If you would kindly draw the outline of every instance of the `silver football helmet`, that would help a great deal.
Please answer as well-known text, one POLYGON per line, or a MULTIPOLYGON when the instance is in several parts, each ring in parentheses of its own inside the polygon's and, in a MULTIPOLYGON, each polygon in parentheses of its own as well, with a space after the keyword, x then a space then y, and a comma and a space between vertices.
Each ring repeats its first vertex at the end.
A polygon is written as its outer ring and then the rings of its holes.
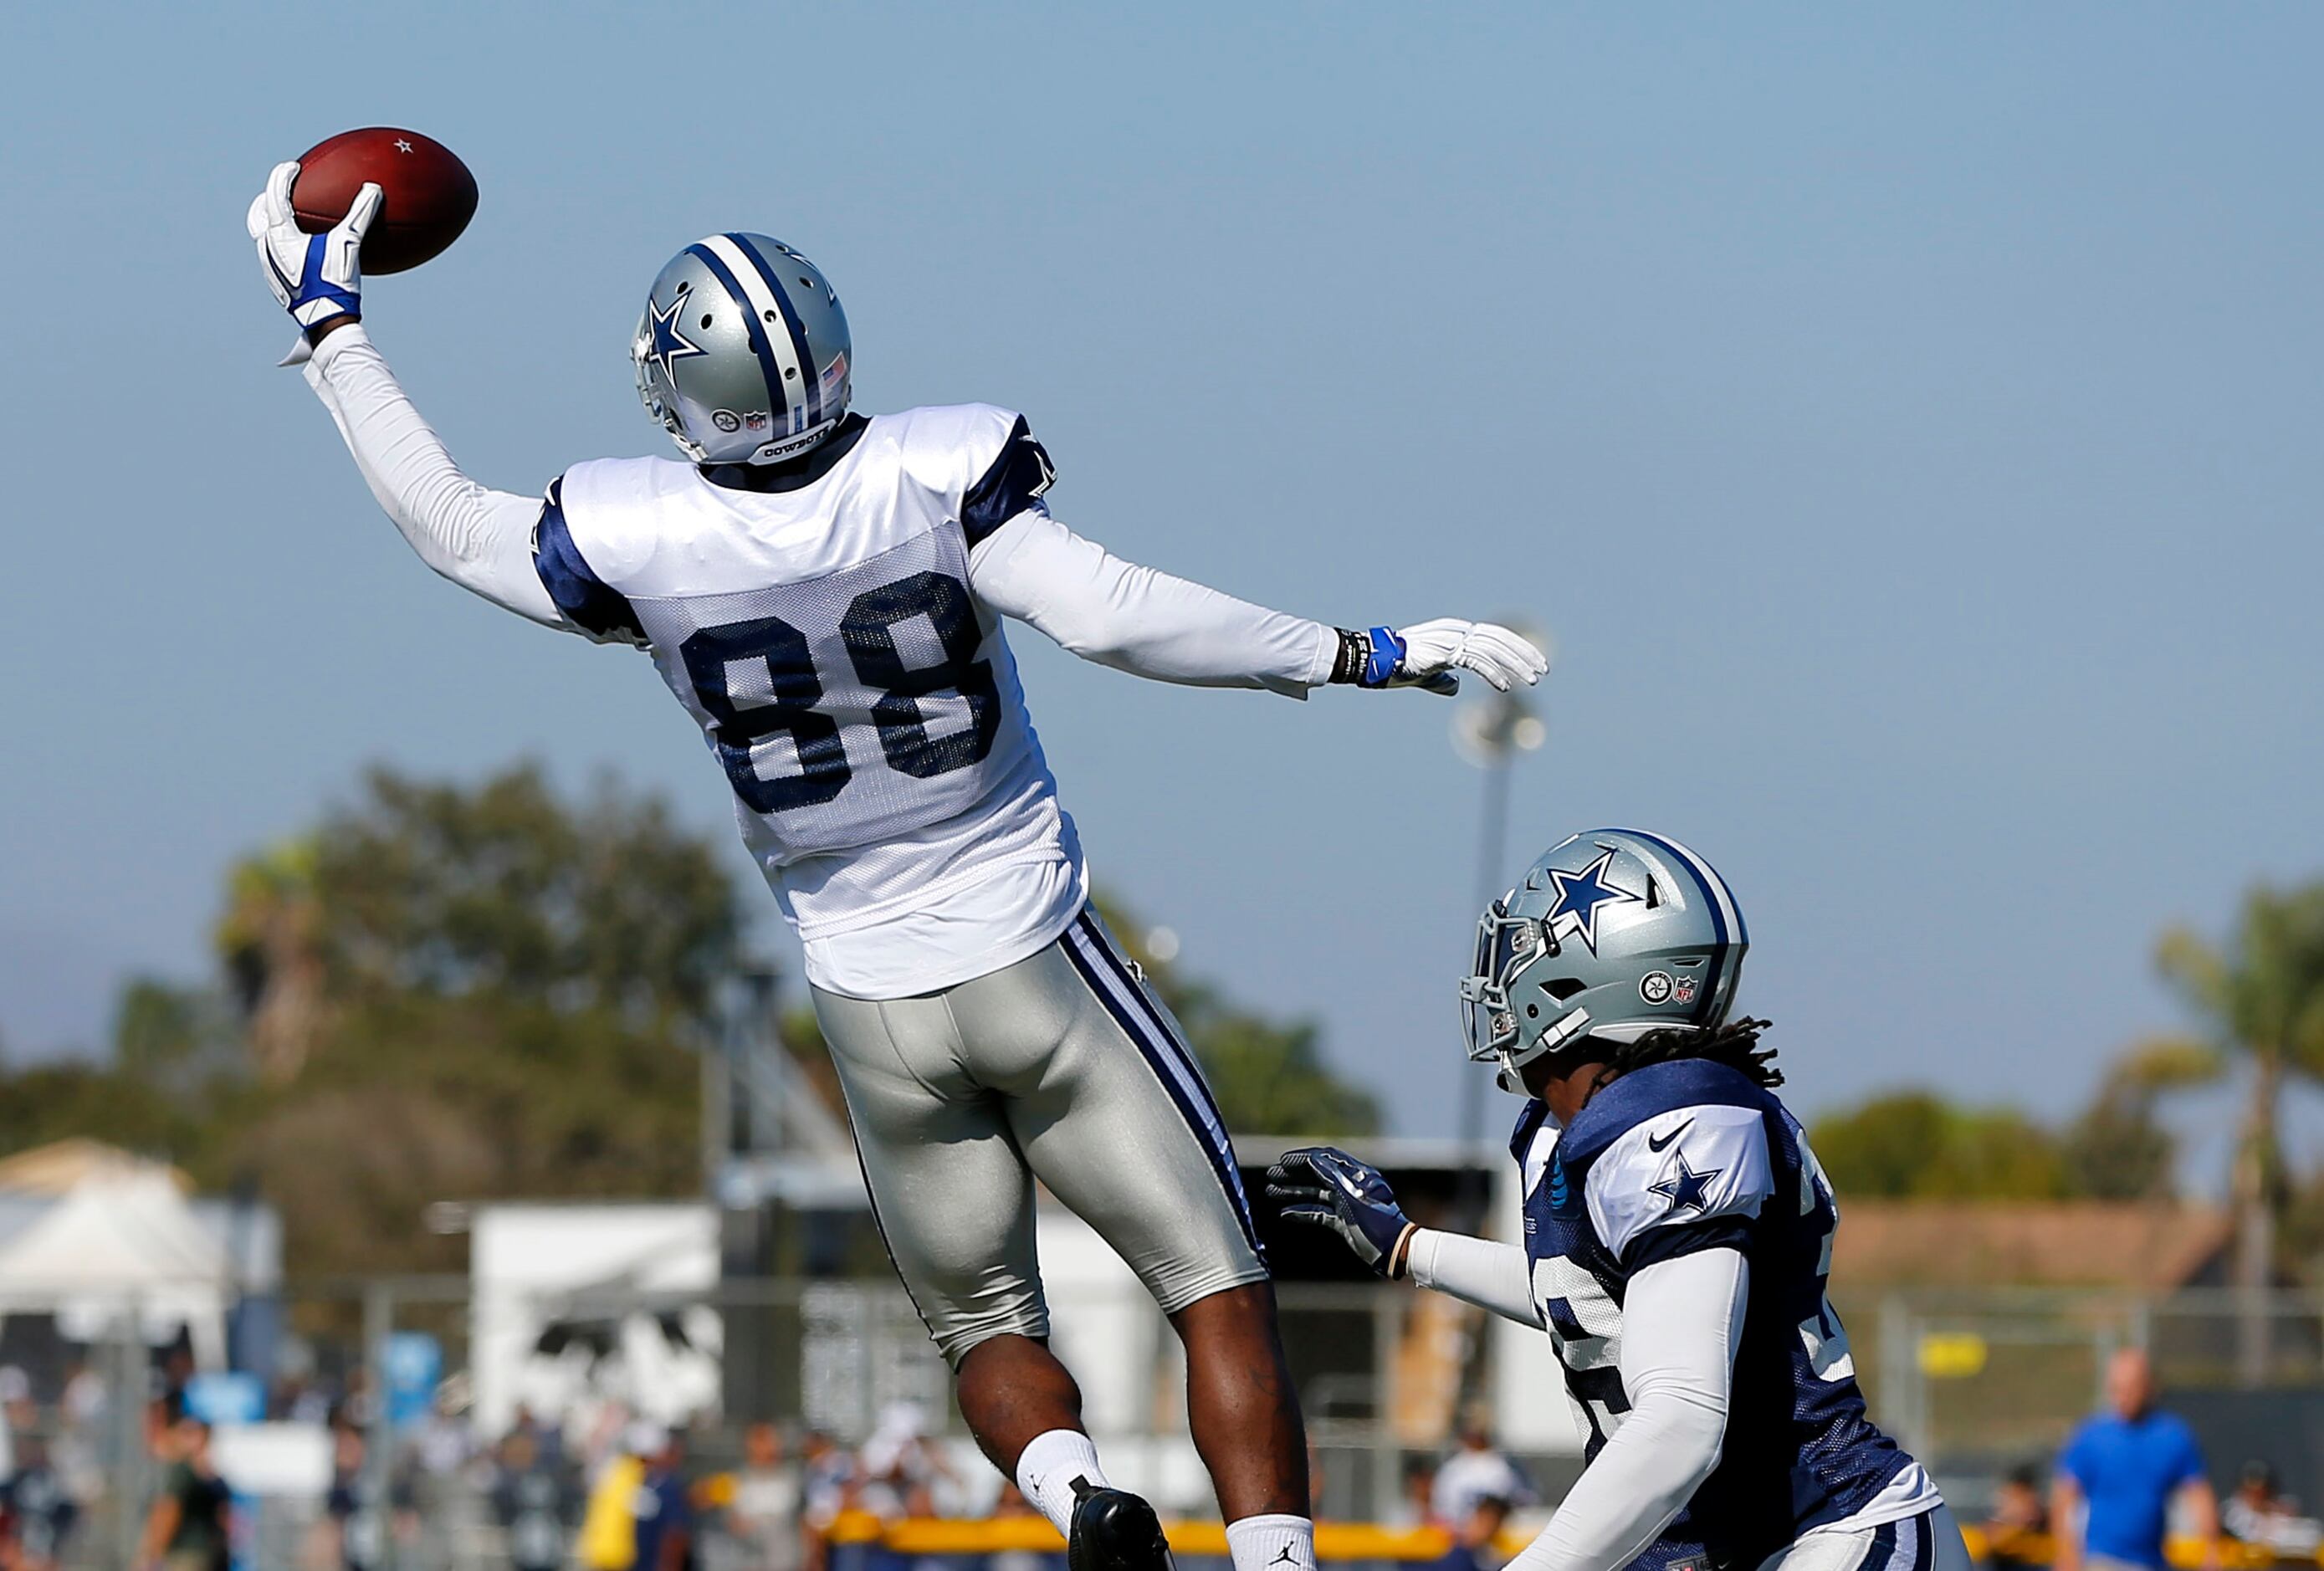
POLYGON ((1475 1062, 1499 1062, 1502 1088, 1524 1094, 1517 1072, 1526 1063, 1589 1036, 1622 1043, 1666 1027, 1710 1031, 1724 1022, 1733 1002, 1748 937, 1740 909, 1724 881, 1702 858, 1674 841, 1640 831, 1602 828, 1571 836, 1536 860, 1518 886, 1490 904, 1481 918, 1472 972, 1460 986, 1469 1058, 1475 1062))
POLYGON ((708 236, 674 256, 656 278, 632 347, 639 394, 648 411, 690 458, 698 463, 770 463, 801 455, 835 431, 849 403, 851 337, 836 293, 815 265, 782 242, 761 235, 737 232, 708 236))

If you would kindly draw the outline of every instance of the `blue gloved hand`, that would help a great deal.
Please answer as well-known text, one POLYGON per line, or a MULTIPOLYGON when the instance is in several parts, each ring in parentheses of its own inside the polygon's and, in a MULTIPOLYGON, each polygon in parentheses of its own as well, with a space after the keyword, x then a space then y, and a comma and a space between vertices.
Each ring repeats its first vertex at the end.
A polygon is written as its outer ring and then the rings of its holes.
POLYGON ((1517 684, 1535 685, 1546 671, 1548 661, 1543 652, 1523 635, 1498 624, 1454 619, 1439 619, 1397 628, 1378 625, 1359 635, 1364 664, 1351 674, 1356 685, 1365 688, 1416 687, 1443 695, 1458 693, 1458 670, 1474 671, 1496 689, 1506 692, 1517 684))
POLYGON ((303 329, 338 316, 361 318, 359 252, 364 236, 382 206, 383 190, 375 182, 363 185, 346 217, 325 234, 309 235, 300 229, 293 212, 290 190, 300 170, 296 161, 278 164, 271 172, 264 190, 253 201, 246 217, 246 229, 256 246, 270 290, 303 329))
POLYGON ((1390 1187, 1377 1169, 1336 1148, 1313 1147, 1288 1151, 1268 1169, 1267 1193, 1285 1219, 1325 1228, 1338 1234, 1364 1264, 1381 1276, 1393 1280, 1406 1273, 1406 1246, 1416 1227, 1401 1211, 1390 1187))

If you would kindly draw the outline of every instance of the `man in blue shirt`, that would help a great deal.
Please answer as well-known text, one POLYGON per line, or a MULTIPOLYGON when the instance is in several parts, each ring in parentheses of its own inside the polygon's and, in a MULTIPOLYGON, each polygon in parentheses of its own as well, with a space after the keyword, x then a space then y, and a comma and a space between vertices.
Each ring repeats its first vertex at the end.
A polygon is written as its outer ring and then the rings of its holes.
POLYGON ((2183 1491, 2203 1546, 2205 1571, 2216 1571, 2218 1564, 2218 1502, 2193 1434, 2181 1419, 2157 1408, 2152 1367, 2143 1351, 2124 1349, 2109 1363, 2106 1379, 2107 1409, 2084 1421, 2058 1459, 2051 1517, 2057 1541, 2052 1571, 2163 1571, 2163 1540, 2172 1501, 2183 1491))

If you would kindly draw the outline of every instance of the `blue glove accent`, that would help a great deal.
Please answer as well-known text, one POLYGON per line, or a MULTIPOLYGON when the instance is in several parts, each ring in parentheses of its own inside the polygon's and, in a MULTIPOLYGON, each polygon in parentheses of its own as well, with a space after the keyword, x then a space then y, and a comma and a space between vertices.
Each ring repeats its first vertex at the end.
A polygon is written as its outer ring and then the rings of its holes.
POLYGON ((1397 1274, 1398 1246, 1411 1224, 1398 1206, 1392 1189, 1377 1169, 1336 1148, 1318 1147, 1288 1151, 1268 1172, 1268 1196, 1278 1203, 1282 1219, 1323 1227, 1339 1234, 1362 1262, 1382 1277, 1397 1274))
POLYGON ((1358 679, 1358 686, 1374 689, 1387 686, 1396 673, 1406 652, 1406 642, 1390 627, 1375 626, 1368 631, 1367 637, 1370 647, 1365 668, 1358 679))
POLYGON ((323 278, 325 247, 330 236, 326 234, 310 236, 301 278, 293 285, 290 311, 303 323, 310 325, 331 313, 308 313, 301 309, 318 301, 327 302, 351 316, 360 318, 360 294, 327 282, 323 278))

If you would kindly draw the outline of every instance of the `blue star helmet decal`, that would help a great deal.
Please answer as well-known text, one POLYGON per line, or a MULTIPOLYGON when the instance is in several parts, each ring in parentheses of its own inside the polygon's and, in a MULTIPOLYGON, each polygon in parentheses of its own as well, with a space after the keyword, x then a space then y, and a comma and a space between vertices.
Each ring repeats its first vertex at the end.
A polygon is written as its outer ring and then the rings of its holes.
POLYGON ((1713 1169, 1698 1173, 1690 1168, 1682 1151, 1674 1154, 1675 1170, 1657 1183, 1649 1186, 1650 1192, 1663 1196, 1668 1200, 1672 1213, 1686 1208, 1705 1213, 1708 1191, 1711 1181, 1720 1176, 1724 1169, 1713 1169))
POLYGON ((1568 873, 1552 867, 1547 873, 1557 897, 1545 919, 1552 939, 1562 940, 1568 937, 1579 937, 1593 956, 1597 954, 1597 915, 1600 907, 1611 902, 1637 901, 1640 897, 1605 883, 1603 877, 1616 852, 1608 848, 1580 873, 1568 873))
POLYGON ((650 319, 651 344, 647 357, 659 362, 664 376, 672 380, 671 365, 675 359, 706 355, 706 351, 685 337, 677 322, 678 314, 687 306, 687 297, 682 294, 674 299, 666 312, 649 302, 649 316, 650 319))

